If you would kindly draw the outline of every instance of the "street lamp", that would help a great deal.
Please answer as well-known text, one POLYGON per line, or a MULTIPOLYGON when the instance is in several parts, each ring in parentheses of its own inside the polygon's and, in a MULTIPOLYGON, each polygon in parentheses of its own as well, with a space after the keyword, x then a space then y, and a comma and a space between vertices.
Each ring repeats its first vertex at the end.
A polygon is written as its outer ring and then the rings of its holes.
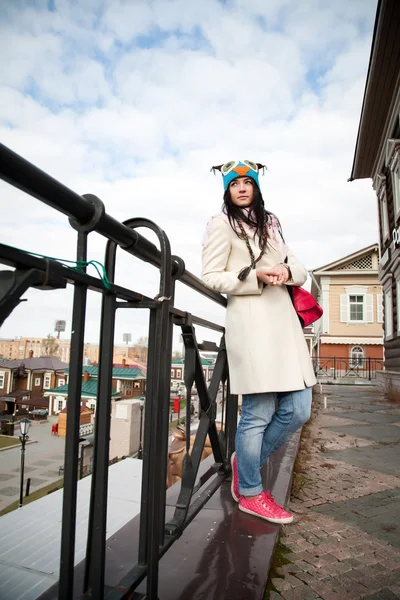
POLYGON ((142 460, 143 458, 143 449, 142 445, 143 429, 143 412, 145 401, 142 397, 139 401, 140 405, 140 428, 139 439, 140 437, 139 444, 138 455, 138 459, 142 460))
POLYGON ((22 507, 23 501, 23 488, 24 472, 25 450, 26 441, 28 440, 28 433, 31 422, 30 420, 25 418, 21 420, 19 424, 20 426, 20 431, 21 435, 19 437, 22 445, 21 448, 21 463, 20 486, 20 493, 19 508, 22 507))

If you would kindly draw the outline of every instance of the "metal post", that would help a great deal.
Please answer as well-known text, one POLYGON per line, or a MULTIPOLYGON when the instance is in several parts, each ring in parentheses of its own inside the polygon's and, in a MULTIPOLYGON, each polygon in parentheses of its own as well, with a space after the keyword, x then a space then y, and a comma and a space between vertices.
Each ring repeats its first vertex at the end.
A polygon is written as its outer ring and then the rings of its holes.
POLYGON ((142 444, 143 424, 143 406, 141 403, 140 408, 140 424, 139 445, 138 456, 137 458, 141 460, 143 459, 143 448, 142 444))
POLYGON ((336 357, 334 357, 334 380, 336 380, 336 357))
POLYGON ((26 487, 25 497, 29 497, 30 489, 31 478, 27 478, 26 487))
POLYGON ((368 357, 368 377, 370 381, 371 379, 371 359, 372 358, 368 357))
POLYGON ((21 508, 23 504, 23 489, 24 473, 25 451, 25 446, 27 437, 26 435, 22 435, 20 436, 21 446, 21 458, 20 479, 20 491, 19 508, 21 508))

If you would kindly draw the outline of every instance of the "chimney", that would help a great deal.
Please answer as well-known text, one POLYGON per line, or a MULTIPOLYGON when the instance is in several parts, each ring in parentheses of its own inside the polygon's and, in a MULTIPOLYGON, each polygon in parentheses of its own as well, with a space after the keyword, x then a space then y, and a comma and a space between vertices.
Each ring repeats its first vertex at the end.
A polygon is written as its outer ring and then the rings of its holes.
POLYGON ((124 357, 122 360, 122 368, 126 368, 126 360, 124 357))
POLYGON ((89 381, 90 375, 88 371, 86 370, 83 375, 83 381, 85 382, 89 381))
POLYGON ((33 350, 30 350, 29 353, 28 357, 31 359, 32 357, 33 359, 33 350))

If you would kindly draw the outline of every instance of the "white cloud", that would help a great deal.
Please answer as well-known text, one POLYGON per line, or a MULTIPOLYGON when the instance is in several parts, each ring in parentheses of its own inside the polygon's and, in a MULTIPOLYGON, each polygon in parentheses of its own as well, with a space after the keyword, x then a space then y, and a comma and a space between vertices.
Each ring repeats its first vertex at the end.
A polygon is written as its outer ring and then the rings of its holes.
MULTIPOLYGON (((223 190, 219 178, 209 174, 210 166, 239 156, 267 163, 270 172, 260 181, 268 207, 280 216, 290 246, 311 269, 377 241, 376 205, 370 182, 347 183, 352 162, 369 53, 376 0, 330 3, 263 0, 191 3, 181 0, 142 2, 113 1, 80 3, 57 0, 54 12, 21 3, 8 6, 0 25, 1 41, 0 133, 2 142, 77 192, 97 194, 104 202, 108 213, 121 220, 134 216, 144 216, 160 224, 168 234, 173 252, 183 257, 189 270, 199 274, 201 237, 208 218, 220 210, 223 190)), ((0 237, 4 242, 44 254, 74 258, 75 239, 66 217, 6 185, 0 184, 1 209, 0 237)), ((71 292, 38 293, 28 292, 29 306, 21 305, 3 326, 1 335, 47 335, 53 318, 71 318, 71 292)), ((119 250, 116 281, 153 297, 157 292, 157 271, 119 250)), ((199 311, 207 318, 223 319, 223 310, 178 286, 177 301, 180 308, 199 311)), ((133 310, 118 314, 117 335, 119 342, 123 331, 132 331, 134 339, 146 333, 146 318, 133 310)), ((99 298, 92 293, 89 300, 87 337, 95 342, 98 334, 99 298)), ((93 233, 90 237, 90 258, 103 260, 105 239, 93 233)))

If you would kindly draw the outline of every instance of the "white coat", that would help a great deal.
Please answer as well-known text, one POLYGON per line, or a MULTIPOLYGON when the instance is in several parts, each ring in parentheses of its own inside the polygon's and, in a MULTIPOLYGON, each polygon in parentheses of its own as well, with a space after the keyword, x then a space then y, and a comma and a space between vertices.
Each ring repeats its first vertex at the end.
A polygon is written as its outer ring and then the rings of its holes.
MULTIPOLYGON (((227 295, 228 303, 226 313, 226 344, 229 367, 231 393, 238 394, 291 391, 299 390, 313 386, 316 382, 311 360, 301 325, 294 308, 286 286, 265 286, 256 278, 256 271, 252 270, 245 281, 240 281, 237 276, 240 270, 250 264, 249 253, 245 241, 239 238, 224 219, 217 215, 209 223, 202 254, 202 280, 210 288, 227 295)), ((272 237, 266 251, 256 267, 271 267, 283 262, 286 258, 272 237)), ((307 270, 294 256, 291 251, 287 250, 288 262, 293 278, 287 285, 303 285, 307 278, 307 270)), ((261 254, 257 240, 249 236, 251 246, 256 258, 261 254)))

